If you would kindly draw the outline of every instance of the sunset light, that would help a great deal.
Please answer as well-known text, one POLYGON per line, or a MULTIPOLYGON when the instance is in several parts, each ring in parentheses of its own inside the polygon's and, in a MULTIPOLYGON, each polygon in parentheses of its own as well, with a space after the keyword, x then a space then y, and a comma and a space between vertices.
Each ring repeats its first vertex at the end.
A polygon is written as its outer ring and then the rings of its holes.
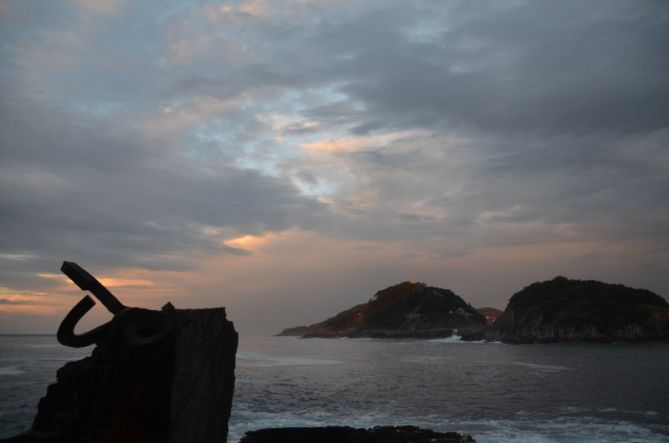
POLYGON ((357 0, 0 0, 0 440, 29 430, 80 437, 82 441, 266 442, 263 436, 244 433, 265 427, 308 428, 281 441, 427 441, 455 432, 458 443, 665 441, 669 438, 669 302, 669 0, 357 0), (88 418, 119 433, 98 437, 98 429, 37 429, 87 423, 88 418), (130 405, 154 415, 140 424, 130 405), (53 382, 60 397, 39 401, 53 382), (311 427, 344 426, 318 435, 311 427), (190 393, 204 403, 189 406, 190 393), (114 407, 97 400, 119 399, 114 407))

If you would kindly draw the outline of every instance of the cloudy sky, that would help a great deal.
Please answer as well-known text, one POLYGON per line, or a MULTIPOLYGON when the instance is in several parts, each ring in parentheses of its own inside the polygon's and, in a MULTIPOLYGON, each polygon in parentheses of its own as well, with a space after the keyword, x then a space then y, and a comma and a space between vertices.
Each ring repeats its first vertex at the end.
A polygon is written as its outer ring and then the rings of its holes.
MULTIPOLYGON (((0 1, 0 332, 54 332, 61 318, 83 294, 58 273, 62 260, 74 260, 99 277, 125 304, 157 308, 169 300, 177 307, 225 306, 241 333, 270 333, 287 326, 313 322, 371 297, 378 290, 409 278, 453 290, 475 306, 504 307, 509 297, 527 284, 561 275, 620 283, 669 295, 669 9, 667 1, 401 1, 256 0, 231 2, 97 0, 47 1, 0 1)), ((98 306, 87 320, 92 325, 107 316, 98 306)))

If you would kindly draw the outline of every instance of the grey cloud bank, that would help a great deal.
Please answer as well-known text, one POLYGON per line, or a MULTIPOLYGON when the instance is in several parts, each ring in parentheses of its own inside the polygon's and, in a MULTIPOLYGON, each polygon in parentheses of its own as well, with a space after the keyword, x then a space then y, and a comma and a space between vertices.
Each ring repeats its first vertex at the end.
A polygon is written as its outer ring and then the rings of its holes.
MULTIPOLYGON (((0 299, 2 319, 17 327, 30 326, 30 312, 11 311, 10 307, 34 304, 29 292, 49 292, 49 281, 36 275, 55 272, 61 260, 69 259, 110 274, 122 268, 200 276, 223 257, 223 267, 247 266, 244 276, 259 282, 251 289, 227 271, 192 303, 217 305, 216 291, 228 291, 242 323, 263 323, 255 312, 262 303, 279 306, 321 297, 311 305, 315 313, 350 304, 357 284, 363 297, 411 274, 445 286, 457 281, 461 295, 500 306, 511 294, 498 292, 494 279, 505 278, 504 288, 518 289, 531 280, 573 270, 577 277, 616 279, 667 295, 669 286, 660 268, 669 258, 669 55, 669 7, 662 1, 466 2, 143 2, 105 1, 101 3, 9 1, 0 14, 0 299), (374 253, 358 255, 355 248, 334 252, 309 274, 285 268, 283 277, 272 274, 272 255, 230 240, 251 236, 268 239, 283 232, 307 232, 331 247, 330 241, 361 245, 374 253), (494 267, 497 259, 513 262, 508 278, 493 270, 486 285, 467 283, 478 266, 494 267), (556 269, 533 270, 522 251, 543 247, 556 269), (495 254, 498 248, 520 248, 516 258, 495 254), (341 272, 359 273, 336 289, 341 272), (331 281, 332 289, 315 294, 319 281, 331 281), (340 263, 347 260, 360 266, 350 270, 340 263)), ((282 259, 304 264, 318 255, 298 244, 281 249, 282 259)))

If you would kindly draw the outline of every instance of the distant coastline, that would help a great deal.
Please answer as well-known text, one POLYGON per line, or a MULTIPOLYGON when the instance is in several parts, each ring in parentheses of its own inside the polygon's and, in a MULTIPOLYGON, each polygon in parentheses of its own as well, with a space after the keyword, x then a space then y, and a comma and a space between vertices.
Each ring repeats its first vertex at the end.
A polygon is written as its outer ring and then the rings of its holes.
POLYGON ((449 290, 429 286, 423 283, 404 282, 379 291, 367 302, 355 306, 321 322, 310 325, 284 329, 278 335, 295 335, 307 338, 317 337, 326 338, 349 337, 393 338, 439 338, 452 336, 455 330, 464 335, 477 334, 486 326, 486 318, 460 297, 449 290))
POLYGON ((403 282, 377 292, 368 302, 357 305, 323 321, 309 325, 286 328, 276 335, 308 338, 368 337, 375 338, 446 338, 456 334, 466 341, 481 340, 517 343, 591 342, 595 343, 616 342, 642 342, 669 341, 669 305, 664 298, 648 290, 590 280, 576 280, 558 276, 551 280, 531 284, 512 296, 503 312, 494 308, 474 308, 461 297, 449 290, 429 286, 424 283, 403 282))

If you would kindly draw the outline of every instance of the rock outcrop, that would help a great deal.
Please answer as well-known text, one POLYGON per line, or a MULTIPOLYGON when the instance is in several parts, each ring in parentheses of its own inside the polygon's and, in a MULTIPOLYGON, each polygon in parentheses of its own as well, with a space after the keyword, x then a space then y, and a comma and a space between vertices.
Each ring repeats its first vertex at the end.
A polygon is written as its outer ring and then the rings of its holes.
POLYGON ((510 343, 557 342, 620 342, 665 341, 669 340, 669 305, 662 297, 647 290, 630 288, 622 285, 604 283, 596 281, 571 280, 564 277, 557 277, 551 280, 530 285, 512 296, 505 311, 485 333, 486 340, 499 340, 510 343))
POLYGON ((457 443, 475 443, 474 439, 470 436, 452 432, 441 433, 412 426, 400 426, 396 427, 388 426, 365 429, 359 429, 341 426, 327 426, 329 427, 295 428, 272 428, 249 432, 243 437, 240 443, 310 443, 314 442, 325 443, 457 443))
POLYGON ((427 286, 423 283, 404 282, 378 292, 366 303, 355 306, 319 323, 285 329, 278 335, 293 335, 305 337, 363 337, 386 338, 427 338, 452 336, 454 331, 463 336, 480 335, 486 323, 486 319, 471 306, 450 290, 427 286))
POLYGON ((48 387, 46 396, 39 401, 38 412, 31 430, 25 434, 1 441, 5 443, 33 442, 50 443, 75 443, 138 442, 161 443, 226 441, 234 386, 234 370, 238 337, 232 323, 227 320, 224 308, 210 309, 176 310, 174 327, 170 339, 162 341, 159 349, 142 349, 142 353, 119 352, 118 344, 109 338, 95 346, 91 356, 78 361, 68 363, 57 371, 57 382, 48 387))

